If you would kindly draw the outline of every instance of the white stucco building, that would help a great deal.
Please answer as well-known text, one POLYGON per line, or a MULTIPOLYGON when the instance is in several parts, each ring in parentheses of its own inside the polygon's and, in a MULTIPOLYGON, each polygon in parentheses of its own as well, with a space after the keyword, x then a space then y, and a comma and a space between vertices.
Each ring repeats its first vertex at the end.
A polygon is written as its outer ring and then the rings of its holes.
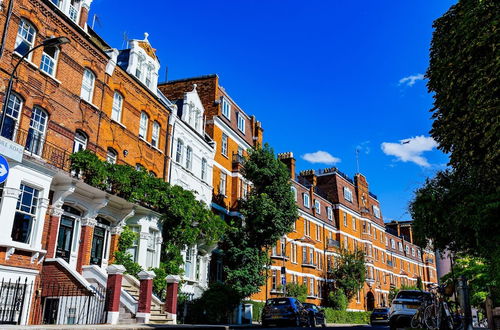
MULTIPOLYGON (((195 85, 193 85, 193 90, 184 94, 182 99, 172 100, 177 106, 177 113, 173 112, 170 118, 170 123, 173 127, 172 140, 172 158, 169 182, 174 185, 178 185, 188 190, 194 191, 198 199, 209 206, 212 199, 212 171, 215 152, 215 143, 205 132, 205 118, 204 109, 195 85)), ((187 294, 189 298, 197 298, 208 286, 208 269, 212 247, 199 245, 188 247, 183 251, 184 265, 184 279, 186 283, 182 288, 183 293, 187 294)))

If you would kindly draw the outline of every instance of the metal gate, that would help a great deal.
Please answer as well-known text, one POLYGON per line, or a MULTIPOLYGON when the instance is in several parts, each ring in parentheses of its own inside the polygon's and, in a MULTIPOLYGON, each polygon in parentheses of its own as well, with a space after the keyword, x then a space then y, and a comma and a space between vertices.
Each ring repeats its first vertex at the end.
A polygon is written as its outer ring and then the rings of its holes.
POLYGON ((23 309, 25 305, 25 301, 29 298, 32 291, 33 282, 29 283, 26 277, 23 281, 20 276, 16 281, 2 279, 0 286, 0 324, 20 324, 23 316, 23 309))

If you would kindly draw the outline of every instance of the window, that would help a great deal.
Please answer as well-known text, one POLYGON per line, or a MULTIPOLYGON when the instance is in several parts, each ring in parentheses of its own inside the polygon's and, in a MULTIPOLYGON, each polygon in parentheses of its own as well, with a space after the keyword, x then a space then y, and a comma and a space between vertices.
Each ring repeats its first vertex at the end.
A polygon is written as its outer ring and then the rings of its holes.
POLYGON ((145 83, 148 88, 151 88, 153 72, 153 68, 150 66, 149 65, 146 69, 146 72, 145 83))
POLYGON ((38 155, 42 154, 44 138, 48 119, 48 114, 42 109, 36 106, 35 106, 32 111, 30 122, 30 126, 27 137, 25 149, 33 154, 38 155))
POLYGON ((294 243, 292 243, 291 248, 292 251, 291 256, 291 262, 296 263, 297 261, 297 245, 294 243))
POLYGON ((247 182, 245 181, 243 181, 242 186, 242 198, 245 199, 248 197, 248 186, 249 186, 247 182))
POLYGON ((223 98, 222 101, 222 114, 228 119, 230 119, 230 113, 231 107, 227 99, 223 98))
POLYGON ((19 117, 22 109, 23 102, 21 98, 15 94, 10 94, 9 101, 7 105, 6 114, 3 125, 1 135, 7 139, 14 140, 16 131, 18 126, 19 117))
POLYGON ((286 256, 286 240, 285 238, 281 238, 280 241, 280 250, 281 256, 286 256))
POLYGON ((76 7, 75 6, 75 2, 80 0, 71 0, 71 2, 69 5, 69 10, 68 14, 71 20, 72 20, 75 22, 77 22, 78 15, 78 11, 76 7))
POLYGON ((346 226, 348 226, 347 221, 347 215, 344 211, 343 216, 343 220, 344 226, 348 227, 346 226))
POLYGON ((403 251, 403 246, 401 242, 398 242, 398 246, 400 251, 403 251))
POLYGON ((143 56, 139 55, 138 58, 138 60, 136 68, 135 76, 139 79, 141 79, 142 75, 142 69, 144 65, 144 62, 145 58, 143 56))
POLYGON ((312 278, 309 279, 310 287, 310 295, 313 296, 314 296, 314 279, 312 278))
POLYGON ((380 218, 381 217, 380 210, 377 206, 374 205, 372 208, 373 208, 373 212, 375 217, 378 218, 380 218))
POLYGON ((189 145, 186 149, 186 168, 190 170, 192 165, 192 149, 189 145))
POLYGON ((88 138, 86 134, 84 132, 77 130, 75 134, 74 141, 74 145, 73 152, 75 152, 75 153, 86 149, 88 140, 88 138))
POLYGON ((344 244, 343 248, 346 249, 348 249, 348 238, 346 235, 344 238, 344 244))
POLYGON ((296 188, 292 186, 291 188, 294 198, 295 201, 297 201, 297 190, 296 188))
POLYGON ((228 139, 227 135, 223 133, 222 135, 221 152, 224 156, 227 156, 228 143, 228 139))
POLYGON ((159 146, 160 131, 161 127, 159 123, 156 121, 154 121, 152 126, 152 130, 151 143, 153 146, 154 147, 158 148, 159 146))
POLYGON ((238 120, 238 124, 237 122, 238 128, 242 133, 245 133, 245 120, 242 114, 240 113, 239 112, 237 116, 238 120))
POLYGON ((394 249, 395 249, 395 242, 392 238, 391 240, 391 248, 394 249))
POLYGON ((355 231, 356 229, 356 218, 354 217, 352 217, 352 226, 355 231))
POLYGON ((310 236, 310 222, 308 220, 304 220, 304 232, 306 236, 310 236))
POLYGON ((351 189, 350 189, 346 187, 343 188, 344 197, 347 201, 352 202, 353 198, 352 192, 351 189))
POLYGON ((421 258, 421 254, 420 250, 417 250, 417 254, 418 258, 421 258))
POLYGON ((132 243, 131 247, 127 249, 127 253, 130 253, 132 256, 132 260, 135 262, 137 262, 138 258, 139 238, 140 238, 139 232, 140 234, 140 227, 138 226, 129 226, 129 227, 136 235, 134 240, 132 243))
POLYGON ((332 209, 331 207, 327 207, 327 214, 328 220, 332 220, 333 218, 333 214, 332 209))
POLYGON ((202 158, 201 167, 201 179, 205 181, 206 181, 207 177, 207 160, 204 158, 202 158))
POLYGON ((108 163, 112 164, 116 164, 117 160, 117 157, 118 153, 112 148, 108 148, 107 151, 107 155, 106 159, 108 163))
POLYGON ((277 272, 276 270, 272 270, 272 284, 271 288, 274 292, 277 288, 277 272))
POLYGON ((55 75, 55 71, 57 59, 59 51, 60 50, 56 47, 44 47, 43 53, 40 65, 40 69, 50 75, 53 76, 55 75))
POLYGON ((303 246, 305 247, 302 247, 302 264, 307 264, 307 247, 303 246))
POLYGON ((310 199, 308 194, 307 193, 303 193, 303 205, 308 208, 310 207, 310 199))
POLYGON ((183 154, 183 150, 184 144, 182 140, 180 139, 177 140, 176 158, 176 162, 180 164, 181 163, 182 163, 183 154))
POLYGON ((225 195, 226 195, 226 185, 227 175, 225 173, 221 173, 220 175, 219 192, 220 194, 225 195))
POLYGON ((20 184, 20 190, 21 192, 18 199, 16 207, 16 211, 11 234, 12 240, 23 243, 29 243, 30 241, 31 233, 37 212, 39 195, 39 190, 23 184, 20 184))
MULTIPOLYGON (((35 39, 36 31, 33 25, 28 21, 24 19, 21 19, 16 39, 14 51, 23 56, 28 53, 33 46, 35 39)), ((28 59, 31 59, 32 53, 28 54, 28 59)))
POLYGON ((145 112, 141 112, 140 120, 139 133, 139 137, 143 139, 145 139, 147 138, 147 134, 149 118, 147 114, 145 112))
POLYGON ((315 200, 315 212, 318 214, 322 213, 321 212, 321 206, 319 201, 317 200, 315 200))
POLYGON ((321 229, 319 225, 316 225, 316 240, 319 241, 321 240, 321 229))
POLYGON ((116 92, 114 94, 112 109, 111 119, 116 121, 119 122, 121 121, 122 113, 123 100, 123 96, 120 93, 116 92))
POLYGON ((83 75, 82 85, 81 90, 81 98, 86 101, 90 103, 92 103, 93 95, 95 80, 95 76, 93 72, 88 69, 85 69, 83 75))
POLYGON ((374 234, 374 238, 376 241, 377 237, 377 231, 375 228, 373 232, 374 234))

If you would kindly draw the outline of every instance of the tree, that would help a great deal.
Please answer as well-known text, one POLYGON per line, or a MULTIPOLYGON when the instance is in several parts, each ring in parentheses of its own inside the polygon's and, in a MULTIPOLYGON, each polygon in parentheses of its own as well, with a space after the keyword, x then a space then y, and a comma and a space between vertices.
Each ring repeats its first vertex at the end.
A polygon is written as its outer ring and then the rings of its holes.
MULTIPOLYGON (((304 302, 307 300, 307 296, 308 292, 307 286, 305 284, 291 283, 287 283, 286 286, 286 295, 289 297, 294 297, 298 299, 299 301, 304 302)), ((281 286, 277 289, 281 290, 283 286, 281 286)))
POLYGON ((461 0, 434 22, 434 31, 430 52, 430 65, 427 72, 429 90, 434 96, 432 136, 438 143, 438 148, 449 154, 451 168, 437 173, 435 177, 427 180, 423 187, 417 190, 410 206, 410 212, 414 220, 415 239, 423 247, 430 239, 436 248, 483 258, 491 275, 500 283, 500 223, 497 218, 500 213, 500 81, 500 48, 498 36, 498 24, 500 13, 498 2, 491 0, 461 0))
POLYGON ((335 280, 335 286, 343 292, 349 302, 363 286, 366 274, 365 263, 365 254, 360 250, 350 251, 347 249, 343 248, 339 251, 339 255, 335 260, 335 266, 328 271, 328 278, 335 280))
POLYGON ((333 308, 335 310, 345 311, 347 308, 348 304, 348 300, 346 296, 342 290, 338 289, 339 290, 330 291, 328 295, 328 301, 327 299, 328 306, 333 308))
POLYGON ((275 157, 273 150, 267 143, 264 146, 249 150, 243 166, 242 173, 247 181, 252 182, 252 188, 246 199, 239 201, 241 217, 229 219, 229 229, 220 245, 223 252, 223 258, 225 277, 225 284, 232 288, 241 299, 259 291, 260 287, 265 283, 265 270, 269 260, 268 253, 269 248, 281 237, 291 231, 293 224, 298 217, 297 207, 291 190, 290 175, 285 165, 275 157))
POLYGON ((388 298, 390 302, 391 301, 395 298, 400 291, 405 290, 418 290, 420 289, 416 286, 411 286, 402 284, 399 288, 393 287, 390 289, 388 298))

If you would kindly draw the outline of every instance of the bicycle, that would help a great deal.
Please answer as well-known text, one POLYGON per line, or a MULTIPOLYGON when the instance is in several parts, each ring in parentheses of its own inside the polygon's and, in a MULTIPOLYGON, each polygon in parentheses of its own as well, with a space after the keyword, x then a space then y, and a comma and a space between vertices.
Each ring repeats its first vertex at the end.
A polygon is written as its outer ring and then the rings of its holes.
POLYGON ((410 322, 411 329, 412 328, 421 328, 425 327, 425 321, 424 314, 426 307, 432 304, 432 295, 424 294, 424 291, 420 289, 420 290, 423 294, 421 299, 421 303, 417 311, 413 316, 410 322))
POLYGON ((424 313, 424 322, 427 328, 433 330, 443 330, 441 329, 451 330, 455 329, 454 319, 450 310, 450 308, 445 298, 444 292, 445 290, 445 285, 439 285, 437 286, 431 286, 432 303, 425 308, 424 313))

